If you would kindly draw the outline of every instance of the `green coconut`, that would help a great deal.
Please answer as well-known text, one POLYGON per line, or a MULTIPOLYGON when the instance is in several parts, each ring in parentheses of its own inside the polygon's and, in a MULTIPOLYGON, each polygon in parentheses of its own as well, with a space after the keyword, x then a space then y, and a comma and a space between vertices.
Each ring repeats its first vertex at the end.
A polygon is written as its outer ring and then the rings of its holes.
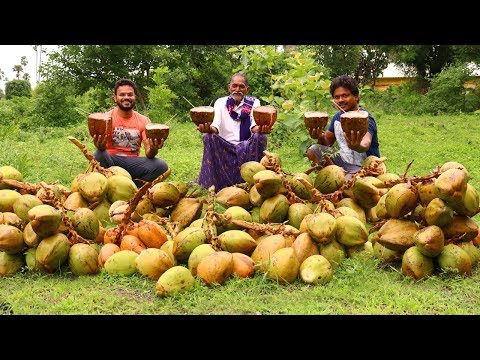
POLYGON ((186 267, 180 266, 174 266, 163 273, 158 280, 156 284, 156 295, 163 297, 170 296, 179 293, 187 291, 193 287, 195 280, 191 273, 186 267))

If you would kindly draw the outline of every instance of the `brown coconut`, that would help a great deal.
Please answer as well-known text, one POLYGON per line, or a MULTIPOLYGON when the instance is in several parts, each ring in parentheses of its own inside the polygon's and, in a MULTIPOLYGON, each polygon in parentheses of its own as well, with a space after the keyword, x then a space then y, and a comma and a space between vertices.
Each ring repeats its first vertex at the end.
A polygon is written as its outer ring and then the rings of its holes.
POLYGON ((369 120, 368 117, 368 111, 359 110, 357 111, 352 111, 346 112, 340 115, 340 120, 343 131, 349 134, 351 130, 360 132, 361 136, 365 135, 368 129, 369 120))
POLYGON ((209 106, 200 106, 190 109, 190 117, 193 122, 197 125, 214 122, 213 121, 215 112, 213 107, 209 106))
POLYGON ((253 109, 253 116, 256 123, 256 124, 260 126, 267 125, 271 127, 276 122, 277 116, 277 109, 272 106, 259 106, 253 109))
POLYGON ((92 137, 95 135, 100 136, 98 135, 110 134, 112 129, 112 123, 111 116, 104 113, 93 113, 88 116, 88 126, 89 132, 92 137))
POLYGON ((328 121, 328 114, 324 112, 313 111, 309 111, 304 113, 304 123, 307 128, 319 128, 324 129, 328 121))
POLYGON ((152 140, 157 139, 158 141, 165 140, 166 140, 169 134, 169 126, 164 124, 152 123, 148 123, 146 126, 145 131, 146 137, 152 139, 152 140))

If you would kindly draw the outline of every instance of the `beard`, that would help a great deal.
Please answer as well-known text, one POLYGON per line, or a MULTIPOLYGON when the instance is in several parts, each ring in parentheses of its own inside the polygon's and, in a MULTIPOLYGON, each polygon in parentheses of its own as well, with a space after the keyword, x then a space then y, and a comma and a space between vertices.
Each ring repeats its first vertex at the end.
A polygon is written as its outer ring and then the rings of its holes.
POLYGON ((127 102, 121 103, 123 102, 117 102, 118 107, 122 110, 124 111, 128 111, 134 108, 135 102, 127 102))
POLYGON ((235 93, 231 93, 231 97, 234 99, 237 104, 240 103, 244 96, 243 93, 239 92, 233 92, 235 93))

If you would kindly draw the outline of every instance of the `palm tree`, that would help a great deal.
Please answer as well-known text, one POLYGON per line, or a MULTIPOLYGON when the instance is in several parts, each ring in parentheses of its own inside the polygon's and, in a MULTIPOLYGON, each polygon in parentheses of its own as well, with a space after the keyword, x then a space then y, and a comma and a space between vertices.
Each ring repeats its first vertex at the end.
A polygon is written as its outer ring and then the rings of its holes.
POLYGON ((13 69, 12 69, 15 73, 16 71, 16 78, 19 79, 20 79, 20 73, 23 72, 23 67, 20 65, 14 65, 13 69))

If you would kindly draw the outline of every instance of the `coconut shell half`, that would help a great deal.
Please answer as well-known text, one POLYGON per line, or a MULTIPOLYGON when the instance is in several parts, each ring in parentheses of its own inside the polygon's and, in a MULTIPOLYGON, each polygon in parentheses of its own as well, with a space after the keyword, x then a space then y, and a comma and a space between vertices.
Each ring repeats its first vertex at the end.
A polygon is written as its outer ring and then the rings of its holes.
POLYGON ((210 106, 199 106, 191 109, 190 110, 190 117, 191 119, 196 125, 213 122, 214 116, 214 108, 210 106))
POLYGON ((154 123, 150 123, 146 125, 145 131, 147 138, 156 139, 159 141, 168 137, 169 133, 169 126, 162 124, 154 123))
POLYGON ((92 137, 95 135, 100 135, 109 134, 112 129, 112 125, 111 116, 104 113, 93 113, 88 116, 88 126, 89 132, 92 137))
POLYGON ((344 132, 348 133, 352 130, 355 131, 359 131, 362 135, 365 135, 368 129, 369 120, 367 111, 360 110, 358 111, 350 111, 344 113, 340 115, 341 126, 344 132))
POLYGON ((266 125, 273 126, 277 118, 277 109, 272 106, 259 106, 253 109, 253 116, 255 121, 257 125, 261 126, 266 125))
POLYGON ((313 111, 309 111, 304 113, 304 122, 306 127, 309 128, 317 128, 319 127, 323 129, 326 125, 328 121, 328 114, 324 112, 313 111))

